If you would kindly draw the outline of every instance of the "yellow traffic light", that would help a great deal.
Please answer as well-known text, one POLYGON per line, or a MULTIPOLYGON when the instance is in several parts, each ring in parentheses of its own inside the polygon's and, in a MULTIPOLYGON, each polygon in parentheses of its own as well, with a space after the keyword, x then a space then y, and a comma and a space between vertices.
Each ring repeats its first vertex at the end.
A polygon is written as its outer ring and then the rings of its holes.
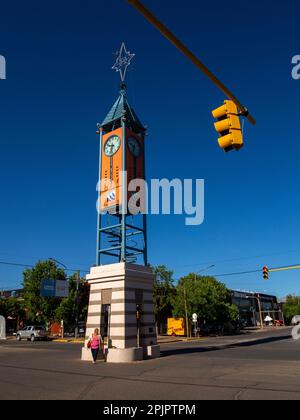
POLYGON ((241 127, 240 119, 237 106, 235 104, 232 100, 225 100, 223 105, 216 109, 212 111, 213 117, 218 120, 214 125, 216 130, 220 135, 218 142, 220 147, 226 152, 233 150, 233 149, 238 150, 243 147, 243 139, 241 127))
POLYGON ((269 271, 268 267, 264 266, 266 267, 263 267, 263 278, 266 280, 270 279, 269 278, 269 271))

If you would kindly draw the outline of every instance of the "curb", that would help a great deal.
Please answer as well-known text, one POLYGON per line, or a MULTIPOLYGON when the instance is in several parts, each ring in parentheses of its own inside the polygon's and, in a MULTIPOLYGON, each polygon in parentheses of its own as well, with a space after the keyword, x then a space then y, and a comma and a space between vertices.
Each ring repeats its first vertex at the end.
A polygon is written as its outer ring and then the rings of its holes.
POLYGON ((85 341, 83 340, 66 339, 65 339, 55 339, 50 341, 53 341, 51 342, 60 343, 67 343, 80 344, 84 344, 85 341))

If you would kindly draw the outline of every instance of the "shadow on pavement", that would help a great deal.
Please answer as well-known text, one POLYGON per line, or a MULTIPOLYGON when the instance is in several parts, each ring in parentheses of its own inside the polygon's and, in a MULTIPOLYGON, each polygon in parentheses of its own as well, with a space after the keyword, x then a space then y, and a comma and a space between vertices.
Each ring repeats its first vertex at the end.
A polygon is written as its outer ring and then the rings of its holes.
POLYGON ((292 338, 291 335, 286 335, 284 336, 276 337, 260 338, 249 341, 233 343, 215 346, 211 346, 205 347, 201 346, 190 348, 181 348, 166 350, 161 350, 161 357, 165 357, 175 355, 185 354, 200 353, 210 352, 236 348, 243 347, 248 347, 277 342, 284 341, 292 338))

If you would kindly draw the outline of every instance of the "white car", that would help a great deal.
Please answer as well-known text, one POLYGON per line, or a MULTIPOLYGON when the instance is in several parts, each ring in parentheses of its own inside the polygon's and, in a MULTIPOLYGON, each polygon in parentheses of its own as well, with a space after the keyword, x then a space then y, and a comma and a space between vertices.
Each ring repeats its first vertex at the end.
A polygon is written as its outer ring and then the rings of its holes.
POLYGON ((291 323, 293 324, 291 325, 296 325, 300 324, 300 315, 297 315, 293 317, 291 323))
POLYGON ((39 326, 29 326, 25 327, 21 330, 17 331, 16 336, 16 340, 18 341, 22 341, 20 340, 25 339, 29 340, 33 342, 37 340, 41 340, 46 339, 48 338, 48 334, 46 330, 39 326))

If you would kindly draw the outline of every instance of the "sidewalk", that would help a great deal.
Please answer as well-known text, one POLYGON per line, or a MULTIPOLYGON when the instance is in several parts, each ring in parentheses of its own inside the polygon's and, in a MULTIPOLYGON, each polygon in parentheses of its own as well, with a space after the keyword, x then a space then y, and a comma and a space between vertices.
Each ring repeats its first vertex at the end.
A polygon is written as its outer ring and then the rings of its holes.
MULTIPOLYGON (((205 345, 210 345, 227 346, 231 344, 238 344, 256 341, 255 335, 260 334, 266 333, 274 331, 286 331, 291 329, 291 326, 287 326, 283 327, 265 327, 264 329, 250 328, 245 329, 240 332, 240 334, 219 336, 211 336, 189 337, 175 336, 159 335, 157 339, 159 344, 163 345, 166 344, 180 342, 195 342, 200 341, 205 345)), ((80 338, 76 339, 71 337, 67 338, 50 338, 49 342, 62 343, 84 344, 84 338, 80 338)), ((6 340, 0 340, 0 343, 9 340, 16 340, 15 336, 8 336, 6 340)))
POLYGON ((84 338, 77 338, 79 339, 71 338, 55 338, 50 340, 53 342, 60 343, 69 343, 80 344, 84 344, 85 341, 84 338))
MULTIPOLYGON (((57 338, 51 337, 47 340, 45 341, 53 342, 70 343, 78 343, 82 344, 84 343, 84 339, 82 338, 83 339, 66 338, 62 339, 58 337, 57 338)), ((0 344, 1 342, 12 341, 16 341, 16 336, 8 336, 7 335, 6 340, 0 340, 0 344)), ((22 340, 25 341, 25 339, 22 340)))
POLYGON ((254 328, 247 328, 243 330, 238 334, 231 335, 217 336, 207 336, 193 337, 171 336, 158 336, 158 344, 166 344, 176 342, 182 342, 201 341, 204 345, 209 341, 214 341, 219 340, 227 343, 232 341, 235 343, 249 342, 257 340, 252 336, 255 334, 260 334, 267 333, 273 331, 284 331, 289 330, 293 327, 289 326, 283 326, 281 327, 266 327, 262 329, 253 327, 254 328))

